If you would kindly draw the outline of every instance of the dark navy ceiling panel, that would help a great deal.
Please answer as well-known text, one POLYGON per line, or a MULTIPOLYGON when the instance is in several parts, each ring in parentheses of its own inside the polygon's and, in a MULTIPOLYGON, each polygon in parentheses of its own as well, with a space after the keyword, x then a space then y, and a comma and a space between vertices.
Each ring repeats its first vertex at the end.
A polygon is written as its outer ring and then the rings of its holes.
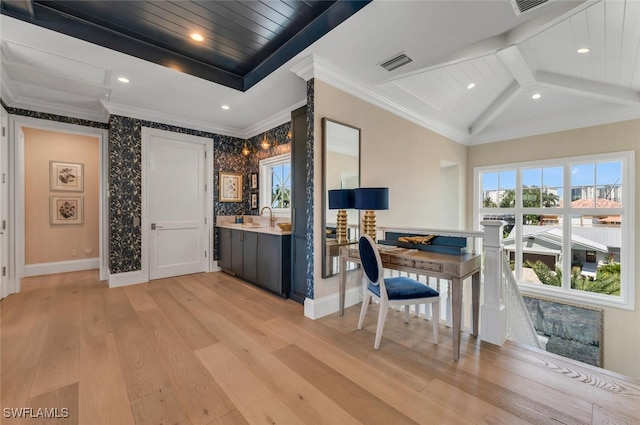
POLYGON ((168 67, 239 90, 245 91, 366 5, 371 0, 355 1, 307 0, 216 1, 158 0, 110 1, 0 0, 2 13, 15 18, 168 67), (203 43, 195 42, 189 37, 193 31, 205 36, 203 43))

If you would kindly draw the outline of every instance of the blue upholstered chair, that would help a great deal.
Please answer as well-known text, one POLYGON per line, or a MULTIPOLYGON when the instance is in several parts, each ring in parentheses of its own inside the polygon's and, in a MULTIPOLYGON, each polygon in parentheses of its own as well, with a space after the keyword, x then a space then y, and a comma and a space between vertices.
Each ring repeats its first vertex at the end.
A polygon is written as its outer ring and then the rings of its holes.
POLYGON ((363 301, 357 329, 361 330, 371 297, 379 300, 379 313, 374 348, 379 349, 381 338, 386 317, 389 307, 401 305, 405 306, 405 322, 409 321, 409 306, 431 303, 432 307, 433 337, 434 343, 438 343, 438 329, 440 313, 439 306, 439 293, 424 283, 408 277, 400 277, 384 278, 381 257, 371 236, 365 235, 359 239, 359 248, 360 258, 364 272, 363 287, 363 301))

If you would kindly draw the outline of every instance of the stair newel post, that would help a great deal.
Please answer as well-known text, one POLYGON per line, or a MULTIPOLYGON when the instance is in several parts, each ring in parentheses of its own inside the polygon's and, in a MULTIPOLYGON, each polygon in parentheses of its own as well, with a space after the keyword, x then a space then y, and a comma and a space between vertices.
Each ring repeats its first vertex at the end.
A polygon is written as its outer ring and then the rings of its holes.
POLYGON ((480 334, 481 340, 497 345, 503 345, 506 338, 506 312, 503 297, 502 267, 503 243, 503 228, 506 222, 499 220, 485 220, 480 223, 484 228, 483 246, 484 250, 484 270, 483 303, 481 307, 480 334))

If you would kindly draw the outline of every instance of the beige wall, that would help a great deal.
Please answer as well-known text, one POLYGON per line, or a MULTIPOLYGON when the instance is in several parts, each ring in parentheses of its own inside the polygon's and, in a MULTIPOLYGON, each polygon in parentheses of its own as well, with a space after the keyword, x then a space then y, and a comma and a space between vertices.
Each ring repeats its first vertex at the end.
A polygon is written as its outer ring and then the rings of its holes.
MULTIPOLYGON (((640 119, 624 122, 511 140, 468 147, 467 180, 467 205, 472 205, 473 189, 473 167, 537 160, 622 151, 637 151, 640 146, 640 119)), ((635 181, 630 183, 635 187, 635 288, 635 311, 604 307, 604 367, 608 369, 640 379, 640 284, 640 220, 637 215, 640 210, 640 158, 636 152, 635 167, 635 181)), ((466 216, 470 227, 473 218, 470 212, 466 216)))
MULTIPOLYGON (((316 79, 314 97, 315 158, 314 181, 321 182, 321 159, 322 135, 321 118, 327 117, 361 129, 361 170, 360 179, 362 187, 389 186, 389 211, 377 211, 378 226, 415 227, 440 227, 441 209, 439 200, 441 184, 441 163, 459 164, 459 173, 466 172, 466 147, 344 92, 316 79)), ((314 265, 315 299, 337 292, 337 277, 322 279, 321 255, 314 255, 314 265)), ((314 220, 314 233, 319 236, 322 231, 319 207, 314 220)), ((321 184, 315 184, 315 205, 321 205, 321 184)), ((464 217, 464 190, 460 189, 459 217, 464 217)), ((321 237, 314 240, 314 253, 322 253, 321 237)), ((462 173, 457 180, 462 188, 466 177, 462 173)), ((350 287, 360 283, 349 282, 350 287)))
POLYGON ((99 252, 99 138, 30 128, 24 128, 25 168, 25 265, 93 258, 98 258, 99 252), (51 191, 49 179, 49 160, 79 163, 84 164, 84 192, 75 192, 51 191), (84 223, 76 225, 50 225, 49 204, 51 195, 83 196, 84 200, 84 223))

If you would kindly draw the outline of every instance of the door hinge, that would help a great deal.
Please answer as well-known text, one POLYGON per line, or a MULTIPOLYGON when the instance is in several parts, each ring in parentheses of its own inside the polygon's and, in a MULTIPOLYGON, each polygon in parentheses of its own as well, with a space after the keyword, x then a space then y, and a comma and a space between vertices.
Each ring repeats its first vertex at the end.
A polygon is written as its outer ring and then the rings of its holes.
POLYGON ((2 269, 2 276, 5 277, 6 275, 6 266, 3 266, 2 269))
POLYGON ((3 231, 6 230, 6 220, 2 220, 2 229, 3 231))
POLYGON ((204 252, 204 257, 207 258, 207 251, 204 252))
POLYGON ((204 223, 206 226, 207 222, 207 217, 205 217, 204 219, 204 223))
POLYGON ((208 189, 207 188, 208 185, 206 184, 205 183, 204 190, 206 193, 208 189))
POLYGON ((205 149, 204 154, 204 158, 207 159, 207 152, 205 149))
POLYGON ((6 127, 2 127, 2 137, 5 137, 6 135, 6 127))
POLYGON ((2 182, 3 184, 6 183, 6 175, 4 172, 2 175, 2 182))

